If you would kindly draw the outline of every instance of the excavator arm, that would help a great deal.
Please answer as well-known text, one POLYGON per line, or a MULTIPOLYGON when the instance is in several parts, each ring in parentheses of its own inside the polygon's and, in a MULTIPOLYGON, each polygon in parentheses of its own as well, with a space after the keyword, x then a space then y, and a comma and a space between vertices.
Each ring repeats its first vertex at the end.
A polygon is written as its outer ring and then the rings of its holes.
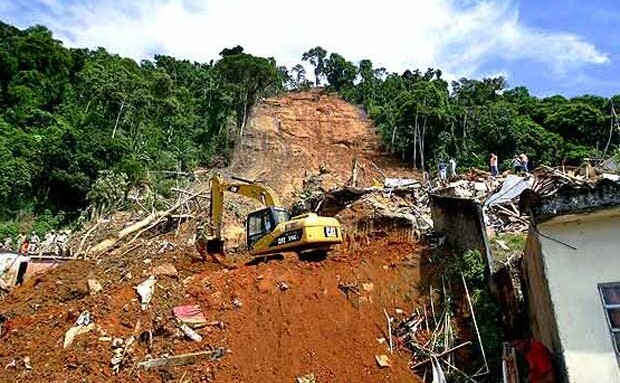
POLYGON ((272 207, 279 206, 279 201, 275 193, 270 189, 263 185, 250 183, 230 182, 225 181, 221 174, 216 174, 210 179, 211 197, 210 212, 211 220, 211 224, 214 230, 213 235, 214 240, 221 240, 221 235, 223 215, 224 192, 229 192, 241 195, 258 201, 267 207, 272 207))

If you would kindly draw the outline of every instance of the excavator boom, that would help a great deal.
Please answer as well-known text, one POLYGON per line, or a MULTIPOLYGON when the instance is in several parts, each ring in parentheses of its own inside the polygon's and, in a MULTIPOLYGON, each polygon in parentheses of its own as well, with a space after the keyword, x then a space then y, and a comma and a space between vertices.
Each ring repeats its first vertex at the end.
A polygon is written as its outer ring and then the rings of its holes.
POLYGON ((271 189, 263 185, 251 183, 231 182, 226 182, 221 174, 216 174, 210 180, 211 196, 210 213, 212 226, 215 228, 214 237, 220 240, 222 227, 224 198, 224 192, 226 191, 241 195, 255 200, 267 207, 279 206, 279 199, 271 189))

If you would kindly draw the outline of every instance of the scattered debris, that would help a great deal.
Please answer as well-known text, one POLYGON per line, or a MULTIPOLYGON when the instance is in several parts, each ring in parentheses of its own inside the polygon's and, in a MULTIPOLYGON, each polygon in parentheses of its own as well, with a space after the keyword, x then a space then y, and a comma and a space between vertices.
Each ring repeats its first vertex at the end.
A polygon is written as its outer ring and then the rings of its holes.
POLYGON ((13 358, 5 367, 5 369, 14 368, 16 368, 17 364, 16 365, 16 360, 13 358))
POLYGON ((285 291, 289 289, 289 287, 285 282, 281 281, 278 284, 278 286, 281 291, 285 291))
POLYGON ((89 311, 84 311, 78 318, 73 326, 66 332, 63 344, 63 348, 67 348, 74 341, 75 337, 81 334, 87 333, 95 328, 95 324, 91 321, 91 317, 89 311))
POLYGON ((345 295, 347 299, 350 299, 350 294, 354 294, 358 296, 360 296, 361 295, 359 291, 359 285, 356 283, 346 283, 342 282, 338 284, 338 289, 342 291, 345 295))
POLYGON ((112 348, 113 356, 110 361, 111 367, 112 365, 112 370, 115 374, 119 373, 124 361, 127 354, 135 341, 135 337, 132 335, 125 341, 121 338, 115 339, 112 343, 112 348))
POLYGON ((392 333, 391 320, 392 320, 385 309, 383 311, 387 321, 387 325, 389 344, 389 350, 392 355, 393 352, 393 348, 392 333))
POLYGON ((200 328, 205 326, 208 324, 206 319, 199 305, 187 305, 183 306, 173 307, 173 313, 176 319, 181 322, 188 325, 192 328, 200 328))
POLYGON ((23 359, 24 366, 26 370, 32 370, 32 367, 30 358, 27 356, 26 355, 23 359))
POLYGON ((202 351, 193 353, 157 358, 144 361, 138 363, 138 367, 146 369, 161 368, 166 368, 176 366, 180 366, 194 363, 202 359, 217 360, 221 358, 230 351, 221 347, 211 351, 202 351))
POLYGON ((160 254, 165 253, 163 252, 174 250, 175 244, 169 241, 166 240, 162 242, 159 249, 157 253, 160 254))
POLYGON ((193 341, 198 342, 202 341, 202 336, 190 328, 187 324, 183 323, 178 323, 179 328, 185 335, 186 336, 193 341))
POLYGON ((374 284, 372 283, 362 283, 362 289, 367 292, 372 292, 374 289, 374 284))
POLYGON ((238 298, 234 298, 232 302, 235 307, 237 308, 241 308, 243 305, 242 301, 238 298))
POLYGON ((142 310, 146 310, 154 292, 154 287, 156 280, 153 275, 146 280, 138 285, 136 288, 136 290, 141 300, 141 306, 142 310))
POLYGON ((313 373, 309 373, 311 374, 304 375, 296 378, 296 383, 316 383, 315 375, 313 373))
POLYGON ((383 355, 375 355, 375 359, 379 367, 384 368, 390 368, 392 367, 391 362, 387 355, 381 354, 383 355))

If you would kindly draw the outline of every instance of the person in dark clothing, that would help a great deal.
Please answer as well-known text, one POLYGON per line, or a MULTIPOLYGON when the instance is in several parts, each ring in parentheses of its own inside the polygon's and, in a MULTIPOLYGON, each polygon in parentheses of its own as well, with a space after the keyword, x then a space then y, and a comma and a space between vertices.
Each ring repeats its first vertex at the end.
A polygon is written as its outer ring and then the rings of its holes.
POLYGON ((515 155, 515 156, 512 161, 513 169, 514 169, 514 173, 517 174, 521 173, 522 169, 522 164, 520 159, 518 155, 515 155))

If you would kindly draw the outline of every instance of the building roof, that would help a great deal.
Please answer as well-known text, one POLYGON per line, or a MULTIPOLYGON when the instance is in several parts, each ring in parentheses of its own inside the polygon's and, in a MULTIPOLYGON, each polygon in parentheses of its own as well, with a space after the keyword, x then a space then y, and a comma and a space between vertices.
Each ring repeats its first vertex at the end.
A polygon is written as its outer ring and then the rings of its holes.
POLYGON ((559 216, 577 214, 583 214, 601 210, 616 208, 620 207, 620 184, 605 178, 602 178, 595 183, 583 185, 576 185, 566 184, 559 188, 552 194, 542 195, 530 189, 526 190, 521 194, 519 207, 522 214, 528 214, 536 225, 537 224, 559 216))

